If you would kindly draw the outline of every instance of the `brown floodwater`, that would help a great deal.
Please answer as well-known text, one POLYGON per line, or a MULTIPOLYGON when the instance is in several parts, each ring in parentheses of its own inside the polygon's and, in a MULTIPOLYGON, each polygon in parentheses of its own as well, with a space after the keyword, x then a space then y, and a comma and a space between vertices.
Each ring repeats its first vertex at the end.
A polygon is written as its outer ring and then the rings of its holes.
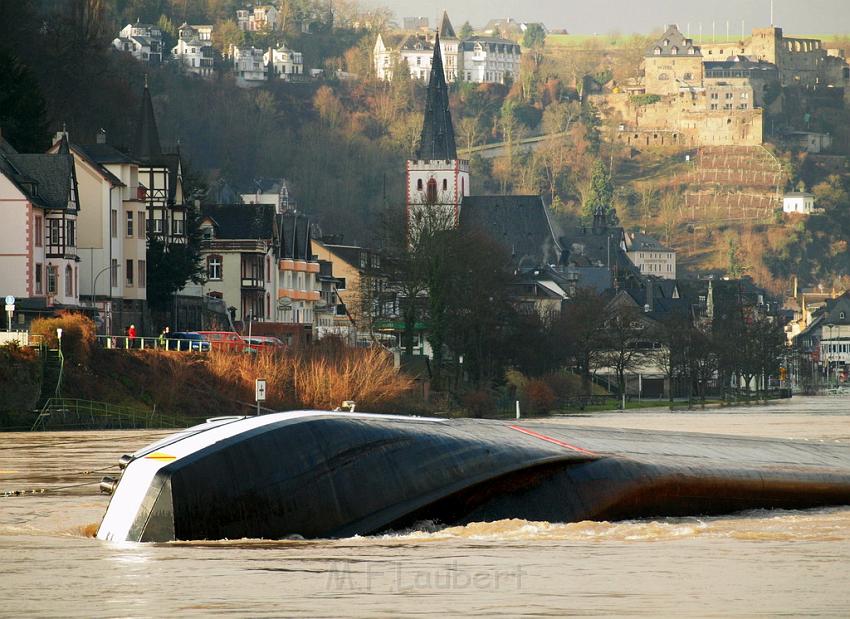
MULTIPOLYGON (((700 616, 850 615, 850 507, 799 511, 757 511, 727 516, 565 524, 509 520, 446 528, 428 522, 388 535, 332 540, 246 540, 152 544, 106 543, 92 538, 109 499, 98 494, 97 482, 121 456, 168 433, 145 431, 0 433, 0 616, 125 617, 182 615, 299 616, 544 616, 589 615, 700 616), (2 496, 17 490, 26 494, 2 496)), ((799 398, 765 407, 684 412, 650 411, 564 417, 563 423, 593 426, 722 433, 850 444, 850 398, 799 398)))

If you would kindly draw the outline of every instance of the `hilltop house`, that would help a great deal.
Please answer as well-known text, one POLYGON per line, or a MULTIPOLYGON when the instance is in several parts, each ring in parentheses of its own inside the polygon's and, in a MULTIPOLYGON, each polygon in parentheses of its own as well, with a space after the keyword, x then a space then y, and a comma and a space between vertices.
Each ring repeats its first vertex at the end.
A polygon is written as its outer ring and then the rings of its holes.
POLYGON ((790 192, 783 195, 783 213, 811 214, 815 212, 815 195, 807 192, 790 192))
POLYGON ((112 46, 116 49, 132 54, 138 60, 153 65, 159 65, 163 60, 162 33, 159 27, 155 25, 141 23, 137 20, 136 24, 128 24, 119 32, 119 36, 112 41, 112 46))
POLYGON ((247 32, 253 32, 263 30, 277 30, 278 10, 273 4, 261 4, 263 5, 249 6, 242 8, 236 10, 236 20, 240 29, 247 32))
POLYGON ((211 77, 214 73, 214 61, 215 53, 211 43, 212 26, 204 25, 190 25, 184 23, 180 26, 177 44, 172 50, 172 55, 188 73, 203 77, 211 77))
POLYGON ((427 34, 378 34, 373 51, 376 74, 379 79, 391 80, 393 71, 405 64, 412 78, 426 81, 430 79, 434 46, 440 46, 442 68, 446 82, 465 81, 480 83, 504 83, 507 78, 515 78, 519 75, 521 50, 519 46, 511 41, 497 37, 472 37, 460 41, 445 11, 438 29, 433 38, 427 34))
POLYGON ((293 81, 303 76, 304 72, 303 53, 288 49, 284 43, 280 43, 276 48, 271 48, 263 54, 263 62, 266 66, 271 65, 269 71, 269 75, 285 81, 293 81))
POLYGON ((268 72, 264 58, 264 54, 263 50, 250 46, 231 46, 229 54, 232 59, 236 85, 242 87, 251 87, 258 86, 268 80, 268 72))

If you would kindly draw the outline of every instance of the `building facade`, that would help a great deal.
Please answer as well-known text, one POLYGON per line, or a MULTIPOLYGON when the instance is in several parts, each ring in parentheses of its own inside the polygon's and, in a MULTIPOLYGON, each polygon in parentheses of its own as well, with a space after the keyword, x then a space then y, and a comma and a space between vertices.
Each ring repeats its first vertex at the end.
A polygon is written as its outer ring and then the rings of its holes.
POLYGON ((276 287, 277 292, 276 305, 274 312, 276 322, 297 325, 312 332, 317 306, 320 299, 320 287, 318 279, 320 268, 319 262, 313 251, 309 219, 303 215, 290 211, 277 216, 280 240, 277 252, 276 287))
POLYGON ((80 206, 74 159, 69 151, 67 139, 64 140, 55 154, 20 154, 5 143, 0 151, 0 206, 3 224, 0 228, 0 247, 4 247, 0 259, 0 290, 17 298, 19 307, 27 309, 73 307, 79 307, 79 259, 77 247, 77 222, 80 206))
POLYGON ((205 271, 205 281, 203 285, 203 296, 221 299, 232 312, 235 320, 248 321, 272 321, 275 313, 276 251, 279 242, 275 206, 270 204, 201 205, 200 226, 202 234, 201 253, 205 271))
POLYGON ((236 10, 236 17, 237 23, 240 29, 247 32, 252 32, 264 30, 277 30, 278 10, 274 5, 268 4, 244 7, 236 10))
POLYGON ((473 36, 460 42, 460 69, 463 81, 478 83, 504 83, 509 80, 516 80, 520 73, 521 50, 519 45, 511 41, 497 37, 473 36))
POLYGON ((636 267, 640 270, 641 274, 671 280, 676 280, 676 254, 675 250, 665 247, 654 238, 639 232, 625 234, 626 253, 628 257, 636 267))
POLYGON ((300 79, 304 74, 303 53, 288 49, 285 44, 281 43, 275 48, 271 48, 263 54, 263 64, 267 66, 271 65, 268 72, 269 75, 281 80, 290 81, 300 79))
POLYGON ((180 26, 177 44, 172 50, 172 56, 188 73, 204 77, 212 77, 215 71, 214 62, 215 55, 211 42, 212 26, 192 26, 185 23, 180 26))
MULTIPOLYGON (((98 311, 102 333, 106 334, 121 333, 129 324, 135 324, 142 333, 146 319, 147 275, 146 245, 147 239, 147 214, 144 199, 144 188, 139 186, 138 162, 106 143, 106 134, 102 131, 97 134, 96 143, 84 145, 70 142, 70 152, 74 158, 81 204, 85 205, 78 215, 77 245, 80 271, 79 294, 81 303, 98 311)), ((56 153, 61 147, 61 140, 56 142, 51 150, 56 153)))
POLYGON ((135 24, 128 24, 121 30, 118 37, 113 40, 112 46, 116 49, 132 54, 137 60, 153 65, 159 65, 163 60, 163 53, 162 32, 158 26, 150 24, 144 24, 137 21, 135 24))

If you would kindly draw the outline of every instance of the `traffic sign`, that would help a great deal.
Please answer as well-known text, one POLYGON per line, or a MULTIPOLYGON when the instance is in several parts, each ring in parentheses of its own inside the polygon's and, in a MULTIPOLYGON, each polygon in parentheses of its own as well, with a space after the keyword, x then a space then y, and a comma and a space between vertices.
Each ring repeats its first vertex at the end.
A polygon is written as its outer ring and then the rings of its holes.
POLYGON ((8 305, 14 305, 16 300, 14 296, 12 295, 7 295, 5 298, 5 304, 8 305))
POLYGON ((259 402, 260 401, 266 401, 266 380, 262 379, 255 379, 255 400, 259 402))

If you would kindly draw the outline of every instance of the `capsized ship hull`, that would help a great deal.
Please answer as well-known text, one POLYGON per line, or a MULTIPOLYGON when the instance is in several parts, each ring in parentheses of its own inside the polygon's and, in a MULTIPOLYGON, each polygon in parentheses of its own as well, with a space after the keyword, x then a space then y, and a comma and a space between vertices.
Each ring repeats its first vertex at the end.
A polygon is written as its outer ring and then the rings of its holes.
POLYGON ((342 537, 402 527, 424 518, 453 523, 513 518, 559 522, 723 513, 755 508, 801 508, 850 503, 850 446, 701 434, 582 428, 545 422, 519 421, 452 420, 315 411, 303 411, 212 421, 178 433, 133 454, 118 483, 96 537, 116 541, 158 541, 229 538, 342 537))

